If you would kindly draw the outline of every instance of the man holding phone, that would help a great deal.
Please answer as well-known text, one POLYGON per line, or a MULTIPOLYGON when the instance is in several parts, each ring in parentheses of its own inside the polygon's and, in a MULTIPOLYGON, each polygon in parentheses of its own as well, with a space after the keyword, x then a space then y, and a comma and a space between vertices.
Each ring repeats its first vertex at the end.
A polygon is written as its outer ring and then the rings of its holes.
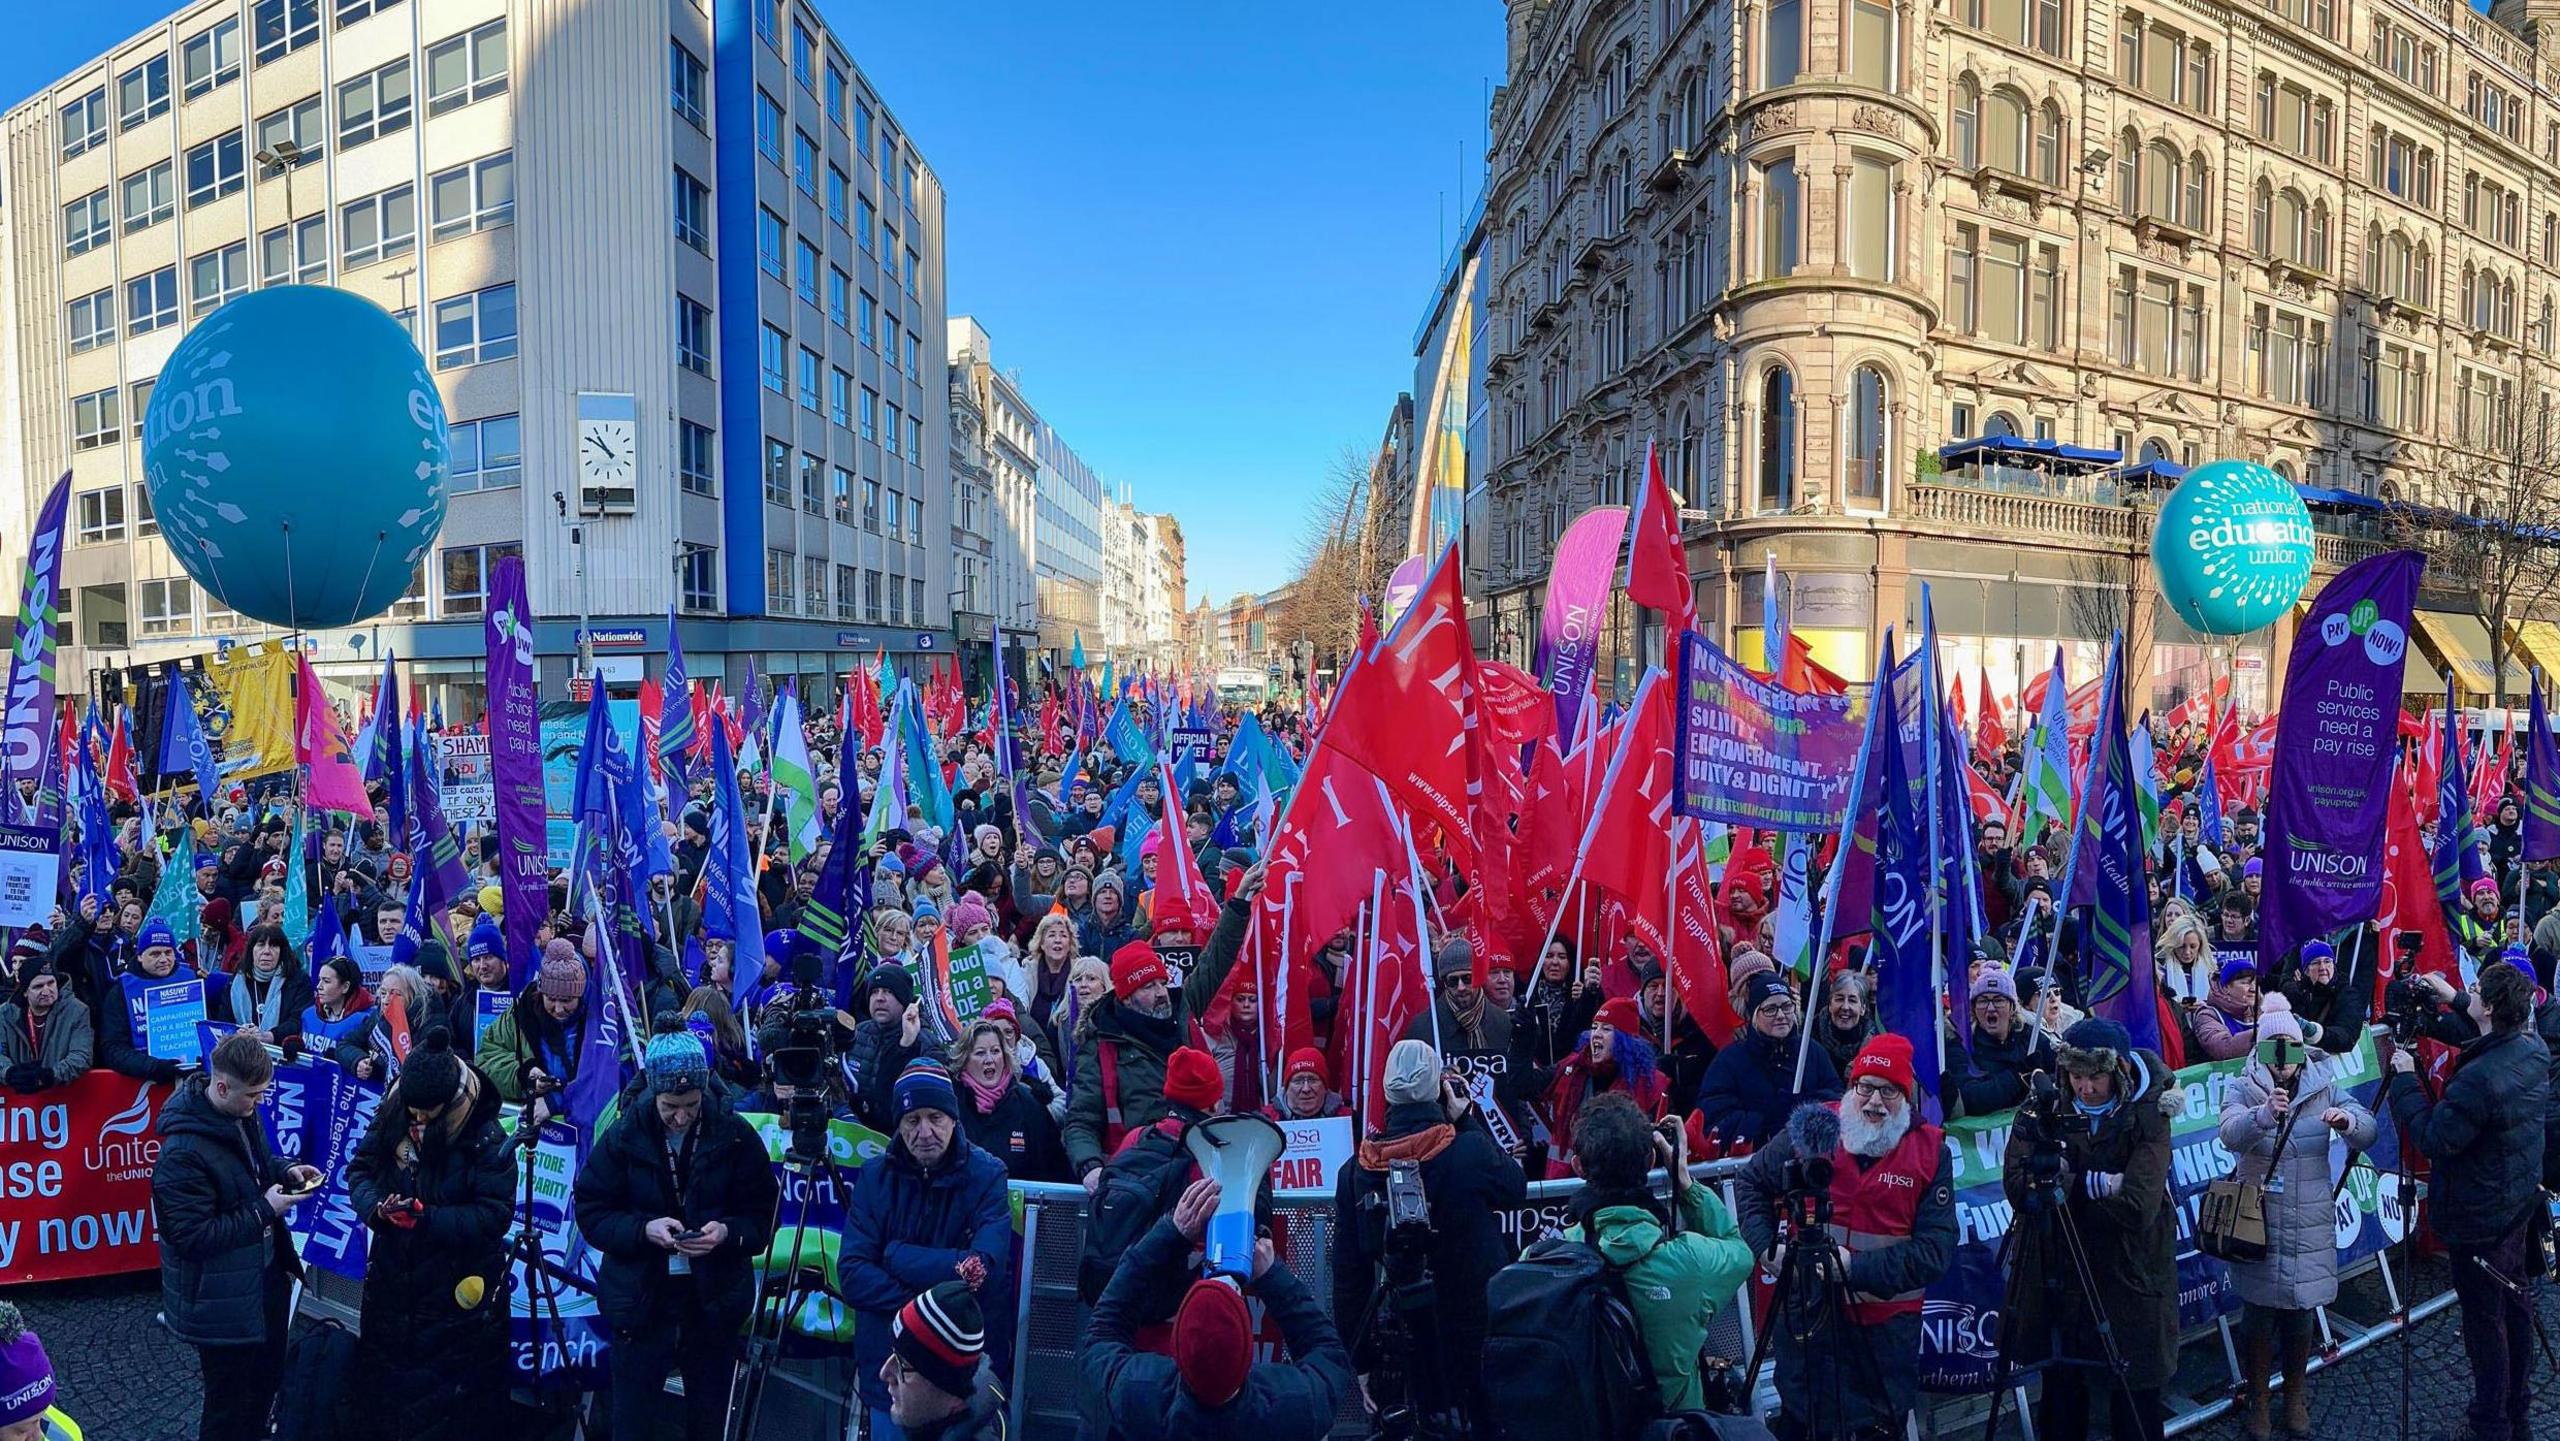
POLYGON ((310 1165, 288 1164, 272 1153, 256 1113, 274 1079, 274 1060, 254 1035, 232 1034, 214 1046, 206 1069, 183 1080, 157 1121, 164 1140, 153 1171, 153 1197, 160 1228, 165 1321, 173 1335, 197 1348, 204 1381, 198 1441, 249 1441, 265 1436, 284 1366, 290 1288, 301 1267, 283 1217, 320 1186, 322 1174, 310 1165))

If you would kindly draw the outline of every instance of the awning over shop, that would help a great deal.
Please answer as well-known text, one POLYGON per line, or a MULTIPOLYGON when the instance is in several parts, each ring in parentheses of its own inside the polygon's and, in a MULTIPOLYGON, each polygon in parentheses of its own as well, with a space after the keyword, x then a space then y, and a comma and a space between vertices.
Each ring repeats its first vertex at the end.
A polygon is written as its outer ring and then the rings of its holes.
POLYGON ((2126 467, 2120 474, 2120 479, 2127 484, 2140 484, 2173 487, 2187 475, 2187 467, 2165 459, 2151 459, 2126 467))
MULTIPOLYGON (((2414 616, 2426 657, 2437 667, 2451 670, 2455 682, 2465 691, 2485 695, 2497 689, 2497 675, 2491 662, 2492 649, 2486 627, 2477 617, 2462 613, 2420 610, 2414 616)), ((2524 695, 2528 681, 2516 655, 2508 656, 2506 695, 2524 695)), ((2418 687, 2404 680, 2404 691, 2417 691, 2418 687)))
POLYGON ((2407 696, 2442 697, 2447 693, 2443 674, 2430 663, 2424 663, 2424 656, 2412 656, 2412 662, 2404 667, 2403 694, 2407 696))
POLYGON ((2385 508, 2379 499, 2354 492, 2322 487, 2297 484, 2294 489, 2307 506, 2340 510, 2378 512, 2385 508))
POLYGON ((2554 678, 2560 678, 2560 626, 2547 621, 2527 621, 2517 628, 2517 639, 2526 663, 2540 668, 2547 684, 2554 678))
POLYGON ((1994 464, 2024 465, 2053 464, 2069 467, 2103 467, 2118 464, 2123 457, 2117 450, 2082 447, 2051 440, 2010 435, 1970 438, 1942 447, 1941 460, 1943 465, 1994 464))

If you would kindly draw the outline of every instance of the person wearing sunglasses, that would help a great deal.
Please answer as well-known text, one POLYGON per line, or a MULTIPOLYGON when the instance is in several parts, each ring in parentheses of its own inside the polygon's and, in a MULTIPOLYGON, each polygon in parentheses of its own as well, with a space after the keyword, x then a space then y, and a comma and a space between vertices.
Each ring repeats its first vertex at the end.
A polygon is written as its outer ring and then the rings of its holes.
POLYGON ((2230 1274, 2244 1305, 2240 1325, 2243 1392, 2242 1428, 2249 1441, 2266 1441, 2271 1435, 2270 1380, 2280 1359, 2283 1381, 2285 1435, 2298 1438, 2312 1435, 2307 1378, 2315 1309, 2335 1300, 2338 1286, 2330 1138, 2334 1134, 2359 1151, 2376 1137, 2376 1117, 2349 1094, 2330 1055, 2310 1046, 2285 994, 2276 992, 2264 997, 2250 1059, 2223 1094, 2219 1139, 2235 1159, 2234 1176, 2262 1186, 2268 1252, 2260 1260, 2231 1263, 2230 1274))

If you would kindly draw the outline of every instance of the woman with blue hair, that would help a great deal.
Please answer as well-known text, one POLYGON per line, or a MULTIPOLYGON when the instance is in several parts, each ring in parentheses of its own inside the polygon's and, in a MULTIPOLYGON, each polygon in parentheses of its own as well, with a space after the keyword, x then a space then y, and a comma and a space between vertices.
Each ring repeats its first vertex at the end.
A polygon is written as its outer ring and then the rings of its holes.
POLYGON ((1654 1046, 1642 1033, 1640 1013, 1632 998, 1618 997, 1601 1006, 1571 1055, 1562 1062, 1546 1098, 1554 1142, 1546 1165, 1549 1180, 1573 1176, 1572 1154, 1565 1140, 1573 1135, 1575 1120, 1583 1104, 1599 1094, 1623 1093, 1653 1120, 1664 1115, 1668 1088, 1654 1046))

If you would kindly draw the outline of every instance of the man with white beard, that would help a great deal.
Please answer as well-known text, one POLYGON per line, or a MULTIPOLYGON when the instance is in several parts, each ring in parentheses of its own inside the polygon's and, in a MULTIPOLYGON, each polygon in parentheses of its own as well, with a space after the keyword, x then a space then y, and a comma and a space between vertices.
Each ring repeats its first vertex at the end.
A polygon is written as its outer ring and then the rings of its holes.
POLYGON ((1957 1241, 1949 1162, 1941 1129, 1915 1117, 1916 1083, 1911 1042, 1887 1033, 1870 1039, 1851 1062, 1842 1103, 1799 1107, 1782 1133, 1754 1155, 1739 1177, 1740 1224, 1744 1238, 1773 1276, 1783 1271, 1791 1247, 1819 1272, 1780 1293, 1787 1312, 1774 1344, 1781 1411, 1771 1427, 1781 1441, 1877 1441, 1901 1437, 1916 1398, 1922 1294, 1950 1265, 1957 1241), (1825 1198, 1824 1240, 1810 1244, 1796 1232, 1825 1198))

